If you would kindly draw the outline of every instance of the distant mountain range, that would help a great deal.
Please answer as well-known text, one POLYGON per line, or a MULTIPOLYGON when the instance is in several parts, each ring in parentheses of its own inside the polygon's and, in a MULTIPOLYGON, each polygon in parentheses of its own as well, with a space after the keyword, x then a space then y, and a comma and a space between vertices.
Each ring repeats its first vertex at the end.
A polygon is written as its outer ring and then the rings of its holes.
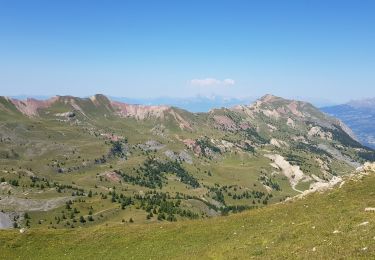
POLYGON ((375 98, 370 99, 359 100, 340 105, 325 107, 321 108, 321 110, 333 116, 338 118, 351 128, 358 139, 361 143, 375 149, 375 98))
MULTIPOLYGON (((134 104, 154 106, 159 105, 164 105, 178 107, 187 110, 191 112, 207 112, 213 108, 230 107, 242 104, 249 104, 255 101, 257 99, 254 97, 250 97, 238 98, 234 97, 212 96, 203 96, 183 97, 179 98, 169 97, 142 98, 138 98, 120 97, 110 96, 111 101, 112 100, 129 104, 134 104)), ((27 98, 31 98, 39 100, 46 100, 52 97, 51 96, 31 95, 19 95, 15 96, 11 96, 11 98, 22 100, 26 100, 27 98)))
MULTIPOLYGON (((375 126, 373 122, 375 115, 375 98, 362 100, 352 101, 345 104, 337 105, 332 105, 328 100, 322 99, 316 99, 308 98, 308 100, 318 107, 321 107, 320 110, 333 116, 341 120, 352 129, 358 140, 363 144, 374 149, 375 147, 375 126)), ((207 112, 216 108, 227 108, 234 107, 238 105, 249 104, 253 103, 256 99, 255 97, 237 98, 233 97, 211 96, 201 96, 178 98, 168 97, 146 98, 111 97, 109 98, 114 101, 130 104, 136 104, 148 106, 158 106, 163 105, 181 108, 193 113, 202 112, 207 112)), ((24 100, 31 97, 32 98, 40 100, 47 100, 50 96, 32 96, 20 95, 11 97, 20 100, 24 100)), ((305 100, 307 98, 299 98, 305 100)))
POLYGON ((42 100, 31 98, 21 100, 0 96, 0 198, 0 210, 4 210, 0 227, 23 226, 21 227, 68 228, 93 225, 116 221, 143 223, 203 218, 231 213, 279 202, 304 191, 327 185, 339 176, 350 173, 365 162, 374 160, 375 152, 363 146, 353 138, 351 130, 339 120, 324 113, 309 103, 270 95, 266 95, 252 103, 223 108, 216 108, 204 113, 193 113, 175 106, 131 104, 114 100, 99 94, 86 98, 67 96, 56 96, 42 100), (26 190, 31 200, 28 205, 24 195, 26 190), (13 220, 27 211, 27 217, 13 220))
MULTIPOLYGON (((113 96, 108 96, 112 100, 129 104, 150 105, 154 106, 157 105, 164 105, 178 107, 195 113, 198 112, 207 112, 212 109, 225 107, 228 108, 238 105, 249 104, 253 103, 258 97, 253 96, 245 97, 229 97, 213 95, 211 96, 206 96, 196 95, 198 96, 186 97, 165 97, 143 98, 136 98, 113 96)), ((336 104, 326 99, 318 98, 294 97, 291 99, 306 101, 311 103, 317 107, 324 107, 336 105, 336 104)), ((50 98, 53 96, 37 95, 18 95, 10 97, 12 98, 20 100, 26 100, 27 98, 31 98, 41 100, 45 100, 50 98)))

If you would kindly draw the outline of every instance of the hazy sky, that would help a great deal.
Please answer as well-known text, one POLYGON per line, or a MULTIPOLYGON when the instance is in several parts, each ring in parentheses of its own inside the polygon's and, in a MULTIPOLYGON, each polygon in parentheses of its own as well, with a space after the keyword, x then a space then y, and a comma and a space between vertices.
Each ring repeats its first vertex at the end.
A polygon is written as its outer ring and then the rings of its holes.
POLYGON ((375 1, 315 0, 279 1, 221 0, 125 1, 67 0, 63 1, 13 0, 0 0, 0 95, 17 95, 21 94, 42 95, 66 94, 84 96, 99 93, 115 96, 140 97, 156 97, 160 96, 183 97, 198 95, 218 95, 239 97, 258 96, 269 93, 286 97, 306 97, 327 99, 340 102, 356 98, 375 97, 375 1))

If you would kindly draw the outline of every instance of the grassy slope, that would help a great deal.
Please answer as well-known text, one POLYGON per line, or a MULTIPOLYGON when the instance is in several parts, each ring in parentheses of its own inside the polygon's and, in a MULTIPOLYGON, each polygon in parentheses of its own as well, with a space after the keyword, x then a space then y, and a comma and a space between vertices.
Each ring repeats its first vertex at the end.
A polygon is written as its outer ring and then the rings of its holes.
POLYGON ((226 217, 173 223, 158 223, 146 225, 131 224, 107 226, 100 226, 70 230, 57 230, 33 229, 24 234, 11 230, 0 232, 0 257, 5 259, 16 258, 60 258, 77 259, 82 258, 151 259, 164 259, 168 258, 187 259, 200 259, 210 258, 217 259, 240 258, 314 258, 318 259, 337 258, 357 258, 361 257, 370 258, 375 256, 375 213, 364 212, 364 207, 375 207, 375 174, 371 174, 360 181, 348 181, 342 188, 338 188, 322 194, 317 193, 298 201, 279 204, 226 217), (360 226, 359 224, 367 221, 370 223, 360 226), (335 229, 341 232, 334 234, 335 229))
MULTIPOLYGON (((214 123, 213 115, 227 115, 236 121, 245 116, 226 109, 219 109, 214 113, 194 115, 182 110, 174 109, 186 119, 190 120, 195 131, 181 130, 173 117, 169 114, 162 120, 151 118, 142 122, 131 118, 105 117, 110 111, 104 106, 93 105, 89 100, 77 100, 77 104, 85 110, 85 116, 76 112, 77 123, 75 119, 65 122, 57 121, 66 119, 55 114, 74 110, 71 106, 65 104, 65 98, 51 107, 40 111, 41 117, 26 118, 12 107, 7 100, 0 98, 0 108, 5 108, 9 113, 0 113, 0 137, 10 137, 0 144, 0 177, 4 177, 7 181, 17 179, 21 185, 12 188, 12 196, 19 198, 39 199, 71 196, 72 191, 68 189, 58 193, 55 188, 30 188, 31 181, 26 170, 40 177, 44 177, 51 183, 56 182, 84 189, 86 195, 90 189, 94 193, 107 193, 113 186, 124 195, 131 196, 150 189, 124 182, 120 183, 107 180, 100 181, 97 175, 117 168, 129 174, 134 174, 133 168, 138 168, 148 155, 134 146, 152 139, 166 145, 166 147, 152 154, 161 159, 166 159, 164 151, 171 150, 178 152, 185 149, 193 158, 193 165, 184 163, 184 167, 202 184, 212 187, 216 184, 222 186, 234 186, 223 193, 227 205, 263 206, 262 200, 250 198, 233 199, 228 193, 241 195, 245 190, 267 192, 258 177, 265 172, 270 177, 275 170, 270 164, 271 161, 263 156, 264 153, 275 153, 285 156, 291 153, 303 159, 303 169, 306 173, 320 176, 321 170, 315 159, 323 156, 304 150, 295 150, 294 146, 278 148, 271 145, 260 145, 255 154, 237 149, 233 149, 212 159, 194 156, 192 151, 187 149, 180 139, 196 139, 206 135, 213 138, 219 145, 222 139, 236 143, 252 137, 241 132, 222 131, 212 127, 214 123), (107 163, 95 164, 94 159, 107 155, 110 148, 109 139, 99 133, 114 134, 128 138, 131 154, 127 160, 115 158, 107 158, 107 163), (153 134, 151 130, 162 123, 165 128, 166 138, 153 134), (57 173, 57 161, 64 169, 73 168, 73 172, 57 173), (12 149, 19 155, 7 159, 6 154, 12 155, 12 149), (19 173, 23 176, 18 179, 19 173)), ((79 197, 74 198, 86 200, 82 202, 75 202, 74 206, 85 216, 89 213, 89 207, 93 207, 95 222, 88 222, 82 226, 100 225, 107 224, 112 225, 133 218, 137 224, 156 221, 156 215, 150 220, 146 219, 146 212, 138 210, 133 206, 121 211, 119 203, 110 203, 110 196, 105 200, 98 199, 100 195, 94 195, 93 198, 79 197)), ((65 209, 65 204, 51 211, 29 211, 31 228, 45 228, 50 227, 67 228, 70 214, 65 209), (57 223, 56 218, 64 215, 68 216, 67 220, 57 223)), ((263 136, 270 139, 271 133, 266 131, 268 122, 276 125, 280 130, 272 133, 275 138, 286 141, 292 135, 300 135, 306 131, 287 127, 286 120, 278 122, 262 115, 254 123, 259 125, 263 136)), ((172 174, 168 182, 161 191, 168 192, 173 196, 177 192, 192 196, 205 197, 211 202, 215 195, 205 187, 194 189, 176 180, 172 174)), ((272 179, 281 186, 282 191, 272 190, 273 197, 267 203, 274 203, 298 193, 291 188, 286 176, 277 173, 272 179)), ((198 200, 183 202, 185 209, 190 209, 197 213, 207 213, 207 206, 198 200)), ((342 174, 352 171, 351 167, 333 160, 329 165, 334 174, 342 174)), ((309 183, 301 183, 297 189, 307 189, 309 183)), ((2 189, 0 195, 7 196, 8 190, 2 189)), ((7 206, 0 209, 7 211, 12 211, 7 206)), ((21 221, 23 227, 26 221, 21 221)))

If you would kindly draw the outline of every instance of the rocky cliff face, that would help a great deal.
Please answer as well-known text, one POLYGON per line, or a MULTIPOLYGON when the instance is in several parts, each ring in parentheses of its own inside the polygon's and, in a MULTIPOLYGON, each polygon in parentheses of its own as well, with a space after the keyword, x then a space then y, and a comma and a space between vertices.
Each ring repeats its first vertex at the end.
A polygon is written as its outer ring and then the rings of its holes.
POLYGON ((111 104, 112 106, 115 110, 118 115, 122 117, 133 117, 139 120, 142 120, 150 118, 159 118, 163 119, 166 112, 171 109, 169 106, 153 106, 137 105, 121 103, 121 102, 112 101, 111 104))
POLYGON ((44 109, 49 107, 59 99, 58 97, 54 97, 47 100, 25 99, 27 100, 8 99, 22 114, 32 117, 33 116, 38 116, 38 110, 40 109, 44 109))

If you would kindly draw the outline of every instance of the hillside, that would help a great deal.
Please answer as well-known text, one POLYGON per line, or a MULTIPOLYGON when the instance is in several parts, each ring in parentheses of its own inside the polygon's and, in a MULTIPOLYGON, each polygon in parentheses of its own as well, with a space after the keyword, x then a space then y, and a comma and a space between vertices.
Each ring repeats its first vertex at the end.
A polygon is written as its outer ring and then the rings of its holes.
POLYGON ((333 116, 338 118, 350 127, 358 138, 363 144, 373 148, 375 148, 375 124, 373 123, 375 119, 375 99, 369 99, 365 100, 353 101, 346 104, 322 108, 321 110, 333 116))
POLYGON ((44 101, 34 99, 18 100, 0 97, 0 208, 3 212, 0 216, 0 228, 25 227, 32 229, 72 229, 104 225, 117 225, 123 223, 146 224, 208 218, 259 208, 282 201, 303 192, 338 180, 365 162, 374 158, 374 151, 357 142, 349 128, 340 121, 323 113, 308 103, 267 95, 252 104, 211 110, 207 113, 191 113, 177 107, 133 105, 110 100, 105 95, 96 95, 89 98, 80 98, 69 96, 57 96, 44 101))
POLYGON ((222 259, 265 258, 270 259, 281 258, 322 259, 345 258, 372 258, 375 254, 375 217, 374 190, 375 180, 374 165, 369 165, 361 172, 345 178, 343 182, 324 192, 307 195, 301 199, 296 199, 262 208, 225 217, 172 223, 158 223, 147 225, 130 224, 102 225, 85 229, 65 230, 31 229, 23 233, 10 230, 0 232, 0 247, 3 258, 47 259, 52 257, 56 259, 81 259, 90 257, 96 259, 122 259, 126 258, 139 259, 222 259))
POLYGON ((245 98, 233 98, 218 96, 194 96, 196 97, 176 98, 165 97, 155 98, 136 98, 114 97, 110 97, 111 100, 119 101, 125 103, 135 104, 152 105, 156 105, 167 104, 171 106, 177 106, 180 108, 187 110, 191 112, 206 112, 213 108, 224 107, 229 107, 234 106, 240 104, 245 104, 256 99, 251 97, 245 98))

